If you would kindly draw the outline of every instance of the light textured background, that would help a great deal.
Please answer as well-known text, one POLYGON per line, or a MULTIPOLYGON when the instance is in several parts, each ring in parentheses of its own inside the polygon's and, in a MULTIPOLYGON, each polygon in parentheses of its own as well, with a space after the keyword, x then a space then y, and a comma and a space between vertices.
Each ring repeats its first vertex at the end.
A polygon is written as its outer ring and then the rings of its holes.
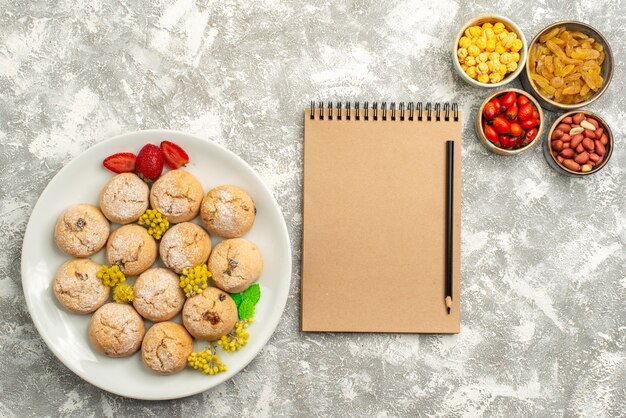
POLYGON ((626 12, 622 1, 537 1, 322 1, 66 0, 56 2, 0 0, 0 395, 0 416, 187 416, 192 415, 273 416, 277 415, 458 416, 626 416, 626 253, 626 196, 624 139, 626 126, 624 69, 626 12), (170 128, 190 132, 225 145, 252 165, 273 190, 287 221, 294 251, 294 274, 288 306, 277 332, 258 358, 234 379, 212 391, 173 402, 141 402, 110 395, 82 381, 58 361, 46 347, 29 318, 21 289, 19 264, 22 239, 29 214, 44 186, 67 161, 98 141, 117 134, 145 128, 170 128), (458 100, 464 113, 462 285, 462 333, 456 336, 303 334, 298 330, 299 268, 301 235, 302 109, 312 99, 458 100), (586 180, 570 179, 549 169, 539 147, 519 157, 506 158, 487 153, 476 140, 470 122, 486 91, 470 88, 452 74, 449 51, 456 29, 475 14, 492 11, 496 2, 500 11, 520 24, 529 40, 539 29, 560 18, 581 19, 601 28, 613 46, 617 64, 615 79, 605 95, 591 108, 605 117, 617 135, 616 151, 606 169, 586 180))

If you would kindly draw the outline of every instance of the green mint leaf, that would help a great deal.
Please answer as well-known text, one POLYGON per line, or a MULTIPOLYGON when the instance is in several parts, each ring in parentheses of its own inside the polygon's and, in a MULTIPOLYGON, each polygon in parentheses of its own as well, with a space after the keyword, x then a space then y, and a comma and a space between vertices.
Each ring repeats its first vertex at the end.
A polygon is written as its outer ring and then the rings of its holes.
POLYGON ((255 308, 254 303, 252 303, 250 299, 243 299, 241 303, 238 308, 239 318, 240 320, 249 319, 253 318, 255 313, 255 308))
POLYGON ((238 308, 241 303, 242 299, 242 297, 241 293, 233 293, 235 294, 230 294, 230 296, 233 300, 238 308))
POLYGON ((243 300, 249 300, 255 305, 259 300, 261 295, 260 286, 259 284, 255 284, 251 286, 246 290, 242 293, 243 300))

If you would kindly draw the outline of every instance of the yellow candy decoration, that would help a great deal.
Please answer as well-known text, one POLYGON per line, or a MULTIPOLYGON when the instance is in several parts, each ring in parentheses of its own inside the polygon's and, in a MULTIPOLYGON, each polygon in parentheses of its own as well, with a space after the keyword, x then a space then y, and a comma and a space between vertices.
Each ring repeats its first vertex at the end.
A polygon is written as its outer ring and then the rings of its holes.
POLYGON ((477 73, 481 75, 483 74, 487 74, 489 72, 489 68, 487 64, 483 62, 482 62, 478 64, 476 68, 477 69, 477 73))
POLYGON ((468 52, 466 48, 459 48, 457 51, 457 56, 462 60, 463 60, 468 56, 468 52))
POLYGON ((489 75, 487 74, 480 74, 477 76, 477 80, 482 83, 488 83, 489 81, 489 75))
POLYGON ((459 42, 459 47, 468 49, 467 48, 473 43, 471 43, 471 39, 465 36, 462 36, 459 42))
POLYGON ((496 35, 502 33, 505 29, 505 27, 503 23, 502 22, 498 22, 493 25, 493 30, 496 35))
POLYGON ((479 48, 475 45, 471 45, 468 49, 468 51, 469 55, 473 57, 477 57, 480 53, 481 52, 479 48))
POLYGON ((480 62, 487 62, 488 60, 488 54, 484 52, 482 54, 481 52, 477 58, 477 61, 480 62))
POLYGON ((467 75, 471 77, 472 78, 476 78, 477 76, 476 66, 469 66, 465 71, 467 75))

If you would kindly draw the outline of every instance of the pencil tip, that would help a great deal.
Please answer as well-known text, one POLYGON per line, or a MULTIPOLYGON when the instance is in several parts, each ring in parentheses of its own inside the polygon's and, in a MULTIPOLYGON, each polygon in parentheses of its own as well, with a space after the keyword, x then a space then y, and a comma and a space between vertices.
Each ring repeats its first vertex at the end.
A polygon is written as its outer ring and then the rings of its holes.
POLYGON ((449 315, 451 311, 451 307, 447 307, 447 312, 449 315))

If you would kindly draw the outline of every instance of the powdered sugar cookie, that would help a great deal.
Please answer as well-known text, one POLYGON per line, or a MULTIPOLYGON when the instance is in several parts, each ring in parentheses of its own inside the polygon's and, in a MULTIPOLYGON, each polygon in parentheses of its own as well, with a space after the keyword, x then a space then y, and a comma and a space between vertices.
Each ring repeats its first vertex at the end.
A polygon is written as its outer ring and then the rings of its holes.
POLYGON ((209 287, 200 294, 192 297, 185 302, 182 315, 185 327, 191 335, 198 339, 213 341, 219 340, 223 336, 229 333, 233 328, 238 319, 237 307, 232 299, 229 295, 217 288, 209 287))
POLYGON ((108 263, 111 265, 117 264, 126 276, 131 276, 140 274, 150 267, 155 262, 157 255, 157 246, 153 237, 149 235, 145 228, 134 224, 123 226, 112 232, 107 243, 106 251, 108 263))
POLYGON ((142 345, 142 358, 145 365, 156 373, 164 375, 172 374, 180 371, 185 368, 188 357, 193 350, 193 339, 182 325, 172 322, 162 322, 154 325, 149 329, 145 335, 142 345))
POLYGON ((54 236, 56 244, 62 251, 71 256, 79 258, 88 257, 99 251, 105 244, 109 235, 109 223, 102 213, 97 207, 87 204, 79 204, 65 210, 59 217, 55 226, 54 236))
POLYGON ((89 324, 89 339, 93 348, 105 355, 112 357, 123 357, 128 356, 136 352, 141 345, 144 335, 144 323, 142 319, 132 306, 126 304, 108 303, 99 308, 94 314, 89 324))
POLYGON ((209 234, 201 227, 195 224, 184 222, 173 226, 166 232, 161 240, 160 247, 160 255, 164 264, 169 268, 180 274, 184 268, 190 268, 205 263, 209 256, 211 249, 211 242, 209 234))
POLYGON ((134 173, 123 173, 115 176, 109 180, 102 190, 100 197, 100 207, 104 215, 112 222, 120 224, 127 224, 136 221, 140 215, 144 213, 148 207, 149 195, 149 186, 134 173))
POLYGON ((152 208, 156 209, 165 215, 171 223, 178 223, 191 220, 197 216, 204 192, 200 183, 193 175, 186 171, 182 170, 170 170, 160 177, 153 185, 150 192, 150 203, 152 208))
POLYGON ((61 266, 54 277, 53 286, 53 292, 60 303, 67 309, 72 312, 80 314, 85 314, 93 312, 106 302, 110 293, 110 288, 102 283, 96 276, 100 266, 96 263, 88 259, 75 259, 66 262, 61 266))
POLYGON ((239 238, 225 240, 216 245, 209 259, 208 266, 209 271, 211 271, 215 285, 221 289, 230 293, 235 293, 244 291, 259 278, 263 267, 263 259, 256 245, 247 240, 239 238))
POLYGON ((208 231, 222 237, 231 238, 241 237, 251 229, 255 219, 256 209, 254 203, 248 193, 239 187, 226 185, 217 187, 209 191, 202 201, 201 212, 201 216, 204 224, 208 231))
POLYGON ((154 322, 166 321, 174 317, 182 310, 185 300, 185 295, 179 284, 179 276, 167 269, 163 268, 151 268, 142 273, 135 282, 134 287, 134 296, 133 305, 139 314, 143 317, 154 322))

